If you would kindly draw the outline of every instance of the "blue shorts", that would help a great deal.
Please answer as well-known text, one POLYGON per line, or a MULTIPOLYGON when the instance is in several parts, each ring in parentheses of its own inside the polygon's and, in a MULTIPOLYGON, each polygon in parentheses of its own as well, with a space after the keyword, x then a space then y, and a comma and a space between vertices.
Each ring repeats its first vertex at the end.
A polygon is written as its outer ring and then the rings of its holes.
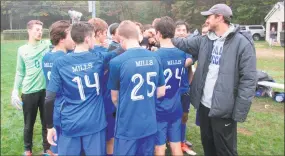
POLYGON ((155 139, 155 134, 140 139, 132 140, 128 140, 120 139, 115 137, 114 146, 114 151, 113 155, 143 155, 147 156, 150 155, 154 155, 155 139))
POLYGON ((158 125, 158 130, 156 136, 156 145, 165 145, 167 140, 171 142, 181 142, 181 118, 178 118, 180 119, 165 121, 159 121, 159 119, 157 123, 158 125))
POLYGON ((106 155, 106 130, 104 129, 99 132, 90 135, 75 137, 68 137, 61 135, 61 136, 58 142, 58 155, 80 155, 84 150, 85 155, 106 155))
MULTIPOLYGON (((61 134, 61 130, 60 126, 56 126, 55 124, 54 128, 56 129, 57 140, 56 141, 54 140, 55 143, 58 144, 58 140, 59 140, 61 134)), ((57 152, 58 154, 58 146, 52 146, 52 144, 50 148, 52 152, 56 154, 57 152)))
POLYGON ((185 93, 181 95, 181 102, 183 110, 183 112, 189 112, 190 108, 190 99, 191 101, 189 93, 185 93))
POLYGON ((115 116, 114 118, 113 114, 108 114, 106 118, 107 118, 107 122, 106 135, 106 140, 108 141, 112 138, 114 138, 115 121, 115 116))

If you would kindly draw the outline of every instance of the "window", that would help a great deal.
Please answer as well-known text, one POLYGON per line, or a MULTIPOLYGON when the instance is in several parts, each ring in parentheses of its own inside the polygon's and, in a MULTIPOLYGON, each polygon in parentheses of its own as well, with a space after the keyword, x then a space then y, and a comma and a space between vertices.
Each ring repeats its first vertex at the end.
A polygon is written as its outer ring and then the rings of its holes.
POLYGON ((241 28, 240 26, 240 30, 246 30, 246 28, 242 26, 241 28))
POLYGON ((249 29, 263 29, 263 27, 261 26, 249 26, 249 29))

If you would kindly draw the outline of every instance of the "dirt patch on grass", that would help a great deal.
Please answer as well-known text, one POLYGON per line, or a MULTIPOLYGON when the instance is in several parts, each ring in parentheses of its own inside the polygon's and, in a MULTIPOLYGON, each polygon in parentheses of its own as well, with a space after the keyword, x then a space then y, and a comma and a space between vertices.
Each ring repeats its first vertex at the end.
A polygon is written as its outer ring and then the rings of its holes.
POLYGON ((280 58, 284 58, 284 50, 282 51, 283 50, 278 50, 267 48, 256 48, 256 52, 257 58, 277 58, 275 57, 280 58))
POLYGON ((273 100, 269 98, 268 99, 268 100, 263 101, 254 99, 253 103, 252 104, 251 109, 256 112, 271 113, 285 114, 284 113, 284 104, 282 103, 276 103, 276 104, 269 100, 273 100))
POLYGON ((250 136, 254 133, 250 131, 245 128, 237 128, 237 132, 239 133, 247 136, 250 136))

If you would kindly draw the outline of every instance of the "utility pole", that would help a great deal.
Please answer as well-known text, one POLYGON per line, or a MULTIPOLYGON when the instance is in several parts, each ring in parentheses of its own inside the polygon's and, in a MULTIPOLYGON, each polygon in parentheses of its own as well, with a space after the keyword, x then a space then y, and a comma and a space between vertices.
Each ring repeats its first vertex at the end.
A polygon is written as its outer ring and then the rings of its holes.
POLYGON ((88 11, 92 13, 92 18, 95 18, 96 16, 96 1, 88 1, 88 11))
POLYGON ((96 16, 96 1, 92 1, 93 4, 92 5, 93 9, 92 7, 92 18, 95 18, 96 16))

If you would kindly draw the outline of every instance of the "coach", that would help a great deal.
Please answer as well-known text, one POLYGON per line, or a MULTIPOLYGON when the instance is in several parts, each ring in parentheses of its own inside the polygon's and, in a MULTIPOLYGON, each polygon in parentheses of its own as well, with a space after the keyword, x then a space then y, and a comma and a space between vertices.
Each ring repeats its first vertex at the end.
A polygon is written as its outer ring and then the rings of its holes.
POLYGON ((254 45, 250 40, 239 32, 239 26, 231 24, 230 20, 232 16, 232 11, 230 7, 224 4, 215 4, 210 10, 200 13, 207 18, 205 23, 208 27, 209 31, 207 35, 190 38, 175 38, 172 40, 175 46, 184 51, 191 54, 198 59, 198 64, 190 90, 191 102, 198 111, 200 120, 200 129, 203 148, 206 156, 214 155, 225 156, 237 155, 237 122, 244 122, 251 106, 251 102, 255 94, 256 84, 256 57, 254 45))
POLYGON ((45 53, 49 50, 50 42, 48 41, 42 41, 42 32, 43 22, 36 20, 32 20, 27 23, 28 34, 29 38, 28 43, 22 46, 18 49, 16 71, 15 78, 14 87, 11 98, 13 106, 20 110, 23 106, 24 124, 24 144, 25 150, 24 155, 32 155, 32 149, 33 141, 32 143, 33 135, 33 129, 36 119, 38 110, 39 108, 42 127, 42 134, 44 153, 51 153, 49 149, 51 147, 47 141, 47 131, 44 116, 45 87, 46 87, 44 75, 42 69, 42 59, 45 53), (22 102, 20 99, 18 93, 21 88, 22 92, 22 102))

